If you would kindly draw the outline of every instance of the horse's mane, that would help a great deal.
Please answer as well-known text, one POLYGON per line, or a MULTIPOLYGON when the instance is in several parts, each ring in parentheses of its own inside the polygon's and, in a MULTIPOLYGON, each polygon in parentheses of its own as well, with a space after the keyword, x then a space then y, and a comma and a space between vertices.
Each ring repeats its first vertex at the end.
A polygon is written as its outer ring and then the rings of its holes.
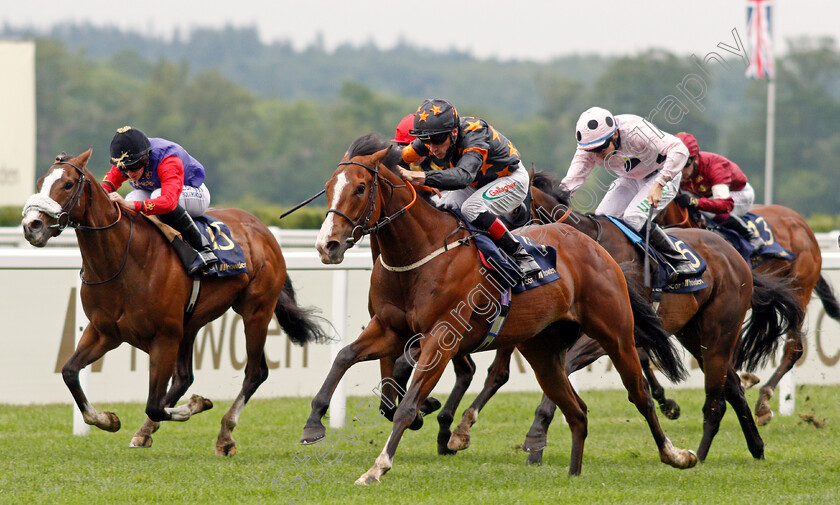
POLYGON ((56 162, 65 162, 70 160, 74 157, 69 155, 65 152, 63 151, 57 155, 55 159, 56 162))
POLYGON ((570 200, 571 194, 569 190, 564 186, 561 183, 556 176, 547 172, 540 171, 535 173, 532 182, 533 186, 537 188, 551 196, 561 204, 568 205, 570 200))
POLYGON ((350 159, 356 156, 365 156, 370 155, 387 148, 392 147, 388 152, 381 163, 393 172, 397 172, 397 166, 401 161, 401 150, 393 147, 392 143, 383 139, 377 133, 368 133, 355 139, 348 148, 345 156, 350 159))

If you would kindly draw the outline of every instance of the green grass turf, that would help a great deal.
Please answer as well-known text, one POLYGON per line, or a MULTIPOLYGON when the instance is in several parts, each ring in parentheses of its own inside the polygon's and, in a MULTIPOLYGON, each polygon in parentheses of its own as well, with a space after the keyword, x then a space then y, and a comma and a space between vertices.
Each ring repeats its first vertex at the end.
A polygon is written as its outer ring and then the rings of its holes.
MULTIPOLYGON (((99 410, 112 410, 121 417, 123 429, 114 435, 93 428, 89 437, 72 436, 70 405, 0 406, 0 503, 169 504, 177 503, 256 504, 292 503, 305 482, 305 493, 298 503, 383 504, 463 503, 478 504, 548 503, 631 504, 840 504, 840 466, 838 432, 840 387, 800 386, 797 390, 797 413, 790 417, 777 417, 760 431, 766 445, 766 461, 752 460, 730 406, 706 462, 691 470, 677 470, 660 463, 647 426, 622 391, 583 391, 582 396, 589 406, 589 428, 581 477, 568 477, 569 430, 558 418, 549 433, 549 444, 542 467, 526 467, 526 454, 519 449, 539 398, 537 394, 501 393, 488 404, 473 429, 472 447, 454 457, 436 456, 436 421, 431 417, 421 431, 405 433, 391 469, 378 486, 356 487, 352 483, 371 466, 390 433, 390 423, 384 420, 372 427, 353 422, 359 440, 349 441, 328 427, 327 438, 336 445, 327 459, 339 460, 329 468, 316 461, 316 447, 297 444, 309 409, 309 399, 254 400, 247 406, 234 433, 239 453, 230 459, 213 456, 220 417, 231 402, 217 402, 215 408, 184 423, 164 423, 151 449, 128 449, 129 438, 144 419, 142 404, 96 405, 99 410), (820 429, 799 418, 808 412, 826 424, 820 429), (307 471, 297 465, 308 457, 307 471)), ((695 449, 701 437, 703 393, 698 390, 677 390, 668 393, 682 405, 682 418, 674 422, 659 416, 666 433, 676 446, 695 449)), ((360 397, 347 401, 351 417, 360 397)), ((748 399, 753 405, 757 392, 750 389, 748 399)))

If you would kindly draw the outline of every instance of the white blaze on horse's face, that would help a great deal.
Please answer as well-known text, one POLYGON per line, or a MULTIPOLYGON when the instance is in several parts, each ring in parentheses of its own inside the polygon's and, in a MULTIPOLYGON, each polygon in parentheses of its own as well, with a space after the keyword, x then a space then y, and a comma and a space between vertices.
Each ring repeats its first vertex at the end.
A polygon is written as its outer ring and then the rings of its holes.
POLYGON ((28 199, 24 209, 29 209, 24 217, 23 222, 24 225, 29 222, 38 217, 40 212, 42 212, 41 207, 47 207, 51 208, 57 206, 60 210, 61 206, 50 197, 52 188, 64 175, 64 170, 60 168, 56 168, 45 177, 40 192, 34 194, 28 199))
MULTIPOLYGON (((321 257, 322 262, 326 264, 339 263, 343 257, 344 243, 340 241, 341 254, 336 262, 335 255, 331 255, 327 249, 327 245, 333 237, 333 233, 335 224, 335 213, 330 212, 327 215, 320 229, 315 245, 321 257)), ((330 209, 335 209, 348 182, 347 177, 343 171, 336 176, 332 194, 332 200, 330 203, 330 209)))

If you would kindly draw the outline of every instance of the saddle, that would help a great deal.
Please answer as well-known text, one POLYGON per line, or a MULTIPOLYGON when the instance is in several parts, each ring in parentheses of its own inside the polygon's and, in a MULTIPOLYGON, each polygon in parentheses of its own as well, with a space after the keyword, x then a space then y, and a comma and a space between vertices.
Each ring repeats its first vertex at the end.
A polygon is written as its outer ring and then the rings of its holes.
MULTIPOLYGON (((205 215, 193 218, 199 230, 214 246, 214 251, 220 262, 201 272, 201 276, 217 276, 222 277, 247 273, 247 264, 241 247, 233 240, 229 228, 222 222, 205 215), (215 229, 216 233, 209 231, 215 229)), ((163 222, 155 216, 149 216, 141 213, 141 215, 153 224, 161 231, 173 248, 187 271, 196 263, 200 262, 197 252, 190 245, 185 242, 178 231, 163 222)))
POLYGON ((670 239, 679 245, 685 256, 691 259, 696 273, 673 284, 667 284, 668 272, 665 265, 671 268, 668 260, 655 249, 648 244, 645 250, 645 240, 620 219, 610 216, 605 216, 614 224, 638 247, 656 263, 656 268, 652 281, 654 290, 659 290, 663 292, 680 293, 688 293, 701 290, 709 286, 701 277, 707 267, 706 263, 699 254, 686 244, 677 238, 669 235, 670 239))
POLYGON ((717 233, 730 243, 749 264, 754 268, 770 258, 777 258, 791 261, 794 257, 793 253, 783 248, 776 240, 771 225, 762 217, 752 212, 748 212, 741 217, 746 221, 753 223, 761 239, 765 241, 765 246, 755 251, 748 241, 734 230, 718 225, 709 226, 708 221, 704 220, 706 228, 717 233))

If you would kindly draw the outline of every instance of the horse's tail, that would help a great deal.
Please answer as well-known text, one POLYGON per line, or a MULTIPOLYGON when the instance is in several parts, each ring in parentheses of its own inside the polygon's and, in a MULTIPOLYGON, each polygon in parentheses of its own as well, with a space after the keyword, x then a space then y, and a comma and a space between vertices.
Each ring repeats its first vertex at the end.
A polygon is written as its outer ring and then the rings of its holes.
POLYGON ((820 299, 827 315, 835 320, 840 320, 840 305, 833 291, 831 286, 825 278, 825 277, 821 275, 814 289, 814 291, 820 299))
POLYGON ((800 306, 793 289, 791 280, 753 271, 753 289, 751 303, 752 314, 742 327, 740 340, 734 360, 735 368, 751 371, 764 364, 777 350, 781 336, 791 331, 799 331, 805 317, 804 310, 800 306))
POLYGON ((331 340, 318 323, 324 321, 329 327, 333 326, 325 319, 316 315, 317 309, 313 308, 303 308, 298 306, 295 297, 295 292, 290 279, 287 277, 274 311, 281 327, 295 344, 302 345, 309 342, 319 343, 331 340))
POLYGON ((646 350, 650 356, 651 360, 666 377, 673 382, 681 382, 689 375, 684 366, 674 341, 663 327, 659 318, 646 298, 642 293, 642 288, 638 283, 627 277, 628 292, 634 317, 634 333, 636 346, 646 350))

